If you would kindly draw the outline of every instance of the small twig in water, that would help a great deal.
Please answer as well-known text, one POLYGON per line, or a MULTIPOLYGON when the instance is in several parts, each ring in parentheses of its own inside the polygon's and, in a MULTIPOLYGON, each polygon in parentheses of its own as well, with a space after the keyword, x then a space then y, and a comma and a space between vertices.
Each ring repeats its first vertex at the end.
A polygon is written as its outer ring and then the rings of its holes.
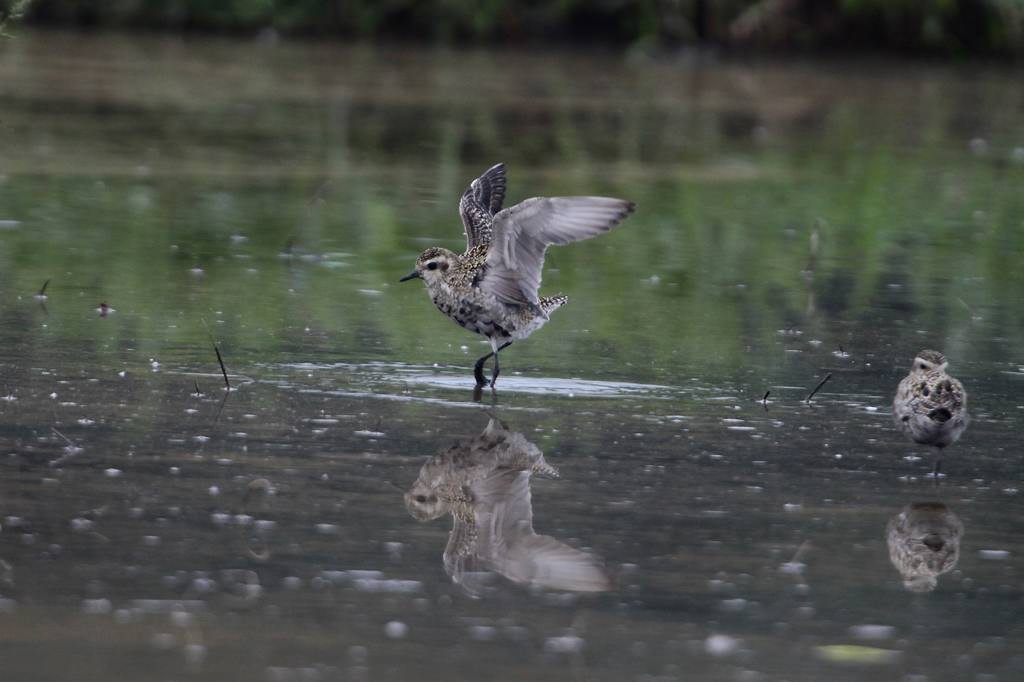
POLYGON ((227 372, 220 352, 218 347, 216 343, 213 344, 218 362, 220 366, 227 390, 231 391, 231 387, 227 372))
POLYGON ((51 427, 52 432, 64 440, 67 444, 64 449, 65 454, 49 462, 47 466, 54 467, 59 466, 69 459, 80 453, 83 449, 73 441, 54 427, 51 427))
POLYGON ((228 399, 231 394, 231 391, 226 391, 221 401, 213 423, 216 424, 218 423, 224 408, 228 399))
POLYGON ((829 381, 832 377, 832 373, 828 373, 815 387, 807 397, 805 401, 809 404, 814 395, 823 387, 825 383, 829 381))
POLYGON ((762 403, 765 409, 766 411, 767 409, 767 400, 770 394, 770 390, 767 390, 764 395, 762 399, 762 403))
POLYGON ((77 444, 54 427, 51 427, 52 432, 58 436, 62 439, 69 445, 73 447, 78 447, 77 444))

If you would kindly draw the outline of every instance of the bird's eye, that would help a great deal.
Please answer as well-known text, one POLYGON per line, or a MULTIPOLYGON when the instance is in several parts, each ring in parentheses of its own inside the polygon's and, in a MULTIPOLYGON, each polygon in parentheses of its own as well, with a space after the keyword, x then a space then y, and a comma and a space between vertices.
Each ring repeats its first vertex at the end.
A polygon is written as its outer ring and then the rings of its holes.
POLYGON ((919 363, 918 368, 922 370, 923 370, 927 369, 927 365, 923 363, 919 363))
POLYGON ((417 495, 415 498, 416 502, 421 503, 421 504, 426 502, 426 497, 422 495, 417 495))
POLYGON ((431 261, 433 262, 428 263, 427 268, 430 270, 436 270, 438 267, 438 263, 435 261, 431 261))

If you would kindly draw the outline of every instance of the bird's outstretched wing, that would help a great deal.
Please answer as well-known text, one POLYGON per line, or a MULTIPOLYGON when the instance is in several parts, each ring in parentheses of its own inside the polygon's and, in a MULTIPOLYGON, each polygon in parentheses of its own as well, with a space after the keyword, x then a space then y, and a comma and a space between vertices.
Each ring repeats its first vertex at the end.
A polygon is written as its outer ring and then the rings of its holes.
POLYGON ((534 197, 504 210, 493 217, 493 239, 486 261, 486 272, 480 283, 480 287, 505 303, 539 305, 539 289, 541 281, 544 256, 548 246, 565 244, 590 238, 608 231, 634 210, 634 203, 622 199, 592 196, 588 197, 534 197))
POLYGON ((503 163, 497 163, 471 183, 462 196, 459 205, 459 210, 467 240, 467 251, 481 244, 490 244, 492 237, 492 218, 500 210, 504 200, 506 187, 505 168, 503 163))
POLYGON ((609 586, 608 578, 596 560, 590 555, 550 536, 535 534, 532 523, 532 508, 529 472, 508 470, 497 476, 490 477, 473 489, 481 503, 478 517, 478 529, 480 533, 476 547, 477 556, 490 568, 514 582, 550 589, 591 592, 606 591, 609 586))

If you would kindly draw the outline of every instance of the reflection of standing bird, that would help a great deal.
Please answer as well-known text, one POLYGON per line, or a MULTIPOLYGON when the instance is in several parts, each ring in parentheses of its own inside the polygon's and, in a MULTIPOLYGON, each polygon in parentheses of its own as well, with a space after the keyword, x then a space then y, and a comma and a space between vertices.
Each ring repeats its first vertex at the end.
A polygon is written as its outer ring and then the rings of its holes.
POLYGON ((947 360, 941 353, 931 350, 922 350, 915 358, 910 373, 901 381, 893 403, 895 419, 905 433, 918 443, 939 447, 933 472, 936 476, 940 473, 942 448, 958 440, 968 423, 967 407, 967 394, 961 382, 946 373, 947 360))
POLYGON ((415 270, 400 280, 423 279, 433 302, 443 313, 464 328, 488 337, 493 351, 480 358, 473 368, 478 386, 487 385, 482 373, 485 361, 493 355, 492 387, 499 373, 498 352, 516 340, 525 339, 548 321, 549 314, 567 302, 567 296, 539 297, 539 290, 545 253, 548 247, 587 239, 608 231, 626 217, 635 207, 631 202, 614 198, 589 196, 575 197, 531 198, 502 211, 506 183, 504 165, 499 163, 471 183, 460 200, 459 209, 467 241, 466 251, 461 255, 440 247, 430 247, 417 258, 415 270))
POLYGON ((607 577, 592 557, 549 536, 536 534, 533 528, 530 478, 533 473, 557 479, 558 471, 546 462, 540 450, 520 433, 508 431, 504 424, 492 418, 483 432, 467 444, 456 444, 423 464, 416 482, 403 498, 410 514, 419 521, 429 521, 449 512, 453 518, 453 526, 444 554, 444 565, 449 576, 473 595, 480 591, 479 570, 492 570, 515 582, 556 589, 579 591, 603 591, 608 589, 607 577))
POLYGON ((952 570, 958 562, 961 538, 965 529, 959 518, 943 504, 938 502, 919 502, 910 504, 890 520, 887 526, 887 542, 891 561, 902 576, 907 590, 917 592, 927 592, 935 589, 938 576, 952 570))

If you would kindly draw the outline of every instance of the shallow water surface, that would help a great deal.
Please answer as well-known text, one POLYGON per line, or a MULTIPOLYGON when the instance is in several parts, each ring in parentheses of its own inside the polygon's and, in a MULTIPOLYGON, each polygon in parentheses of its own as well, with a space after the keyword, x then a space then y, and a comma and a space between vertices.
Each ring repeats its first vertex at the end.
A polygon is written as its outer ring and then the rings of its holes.
POLYGON ((1018 74, 985 68, 872 63, 738 65, 561 52, 472 52, 27 33, 0 45, 0 631, 5 680, 151 680, 1015 680, 1024 676, 1019 432, 1024 424, 1024 130, 1018 74), (489 347, 434 311, 418 282, 397 284, 426 245, 461 246, 456 201, 468 180, 500 159, 508 165, 510 202, 537 194, 606 194, 634 199, 640 209, 614 233, 549 253, 544 290, 571 296, 542 331, 504 351, 498 390, 473 396, 471 366, 489 347), (891 396, 917 350, 940 347, 970 394, 971 426, 944 457, 944 479, 929 479, 933 453, 904 439, 890 418, 891 396), (927 575, 916 563, 914 529, 925 528, 944 556, 927 575), (442 506, 414 485, 421 473, 448 492, 442 506), (213 344, 222 352, 232 389, 226 392, 213 344))

